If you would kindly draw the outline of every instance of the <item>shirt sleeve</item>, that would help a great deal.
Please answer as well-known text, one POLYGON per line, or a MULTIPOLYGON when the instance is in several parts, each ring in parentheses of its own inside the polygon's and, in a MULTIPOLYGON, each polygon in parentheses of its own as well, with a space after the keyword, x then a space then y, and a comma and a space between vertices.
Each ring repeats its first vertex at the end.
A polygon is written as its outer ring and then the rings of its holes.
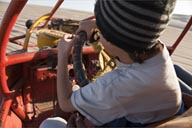
POLYGON ((94 82, 93 82, 82 88, 76 91, 72 94, 71 100, 74 107, 83 115, 89 120, 96 125, 99 126, 111 121, 115 118, 119 117, 118 116, 119 111, 121 111, 121 106, 116 100, 115 95, 116 95, 111 83, 112 83, 116 78, 106 75, 104 76, 99 78, 94 82))

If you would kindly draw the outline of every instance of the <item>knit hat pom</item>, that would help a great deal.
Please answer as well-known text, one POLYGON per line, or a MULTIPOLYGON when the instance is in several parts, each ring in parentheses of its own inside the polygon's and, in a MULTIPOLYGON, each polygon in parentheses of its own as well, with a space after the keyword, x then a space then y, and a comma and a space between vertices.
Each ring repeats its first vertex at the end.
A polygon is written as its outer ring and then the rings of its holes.
POLYGON ((127 51, 129 49, 133 47, 133 48, 144 49, 149 49, 155 45, 159 37, 160 36, 167 25, 171 14, 175 6, 175 0, 97 0, 96 4, 95 5, 95 13, 96 21, 97 25, 105 39, 109 41, 115 45, 127 51))

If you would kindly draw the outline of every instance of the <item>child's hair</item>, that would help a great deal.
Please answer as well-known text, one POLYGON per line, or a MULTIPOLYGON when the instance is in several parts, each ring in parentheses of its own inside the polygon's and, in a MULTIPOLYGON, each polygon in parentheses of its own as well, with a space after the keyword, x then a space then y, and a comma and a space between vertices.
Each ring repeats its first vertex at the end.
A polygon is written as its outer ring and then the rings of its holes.
POLYGON ((158 51, 158 46, 160 46, 158 42, 159 38, 163 31, 166 27, 170 18, 172 12, 175 6, 175 0, 97 0, 95 7, 95 11, 96 23, 101 33, 105 39, 113 44, 129 53, 134 61, 141 63, 143 62, 143 54, 148 55, 152 54, 158 51))
POLYGON ((142 63, 147 59, 158 53, 159 53, 159 50, 160 52, 162 46, 160 42, 156 43, 152 48, 148 49, 141 49, 135 48, 137 49, 132 49, 131 51, 127 51, 127 52, 132 60, 136 63, 140 63, 140 64, 142 63))

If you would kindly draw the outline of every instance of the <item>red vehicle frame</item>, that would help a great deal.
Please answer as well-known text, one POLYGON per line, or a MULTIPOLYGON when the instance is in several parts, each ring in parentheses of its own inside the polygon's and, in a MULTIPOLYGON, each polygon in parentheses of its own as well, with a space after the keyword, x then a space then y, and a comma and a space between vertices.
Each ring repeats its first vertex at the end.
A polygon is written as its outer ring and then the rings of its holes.
MULTIPOLYGON (((48 66, 42 67, 37 67, 39 62, 46 61, 47 57, 51 56, 57 53, 57 49, 52 47, 52 49, 35 52, 27 52, 24 48, 16 52, 18 54, 6 55, 6 48, 10 40, 14 41, 20 38, 25 38, 27 35, 23 35, 16 37, 10 39, 10 34, 15 23, 20 13, 26 4, 28 0, 13 0, 9 5, 5 14, 2 20, 0 28, 0 99, 1 103, 0 110, 0 127, 5 128, 11 128, 34 127, 38 127, 41 121, 46 118, 53 115, 58 112, 67 118, 71 114, 67 113, 62 113, 57 106, 55 102, 56 98, 55 84, 56 76, 56 72, 48 70, 48 66), (33 99, 36 99, 36 102, 44 99, 48 99, 51 97, 54 99, 52 107, 48 110, 44 110, 44 115, 42 111, 38 113, 37 112, 34 107, 34 103, 33 99), (46 93, 42 92, 34 91, 37 89, 41 90, 46 90, 46 93), (14 72, 20 72, 19 76, 13 76, 17 73, 14 72), (37 66, 33 69, 27 65, 37 66), (54 91, 49 91, 51 86, 54 91), (32 113, 33 117, 30 117, 30 113, 32 113), (36 113, 37 117, 34 116, 36 113)), ((168 46, 169 51, 171 55, 189 30, 192 24, 192 16, 176 41, 172 46, 168 46)), ((96 55, 92 47, 84 47, 82 52, 85 57, 91 60, 91 59, 95 58, 96 55)), ((49 14, 49 16, 43 27, 45 27, 55 12, 59 7, 64 0, 58 0, 57 4, 49 14)), ((91 64, 87 64, 88 66, 91 64)))

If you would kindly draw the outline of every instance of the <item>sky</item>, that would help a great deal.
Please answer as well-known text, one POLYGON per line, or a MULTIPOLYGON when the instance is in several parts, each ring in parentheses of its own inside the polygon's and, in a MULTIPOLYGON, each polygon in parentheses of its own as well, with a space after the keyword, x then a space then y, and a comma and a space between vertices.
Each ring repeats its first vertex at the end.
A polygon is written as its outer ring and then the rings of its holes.
MULTIPOLYGON (((95 0, 65 0, 63 4, 62 3, 61 7, 64 8, 79 10, 93 12, 93 11, 95 0)), ((176 6, 173 13, 177 14, 192 15, 192 0, 177 0, 176 5, 176 6)), ((53 4, 57 2, 57 0, 28 0, 28 4, 43 5, 48 6, 53 6, 51 5, 55 5, 53 4)), ((8 2, 11 0, 0 0, 1 1, 8 2)))

